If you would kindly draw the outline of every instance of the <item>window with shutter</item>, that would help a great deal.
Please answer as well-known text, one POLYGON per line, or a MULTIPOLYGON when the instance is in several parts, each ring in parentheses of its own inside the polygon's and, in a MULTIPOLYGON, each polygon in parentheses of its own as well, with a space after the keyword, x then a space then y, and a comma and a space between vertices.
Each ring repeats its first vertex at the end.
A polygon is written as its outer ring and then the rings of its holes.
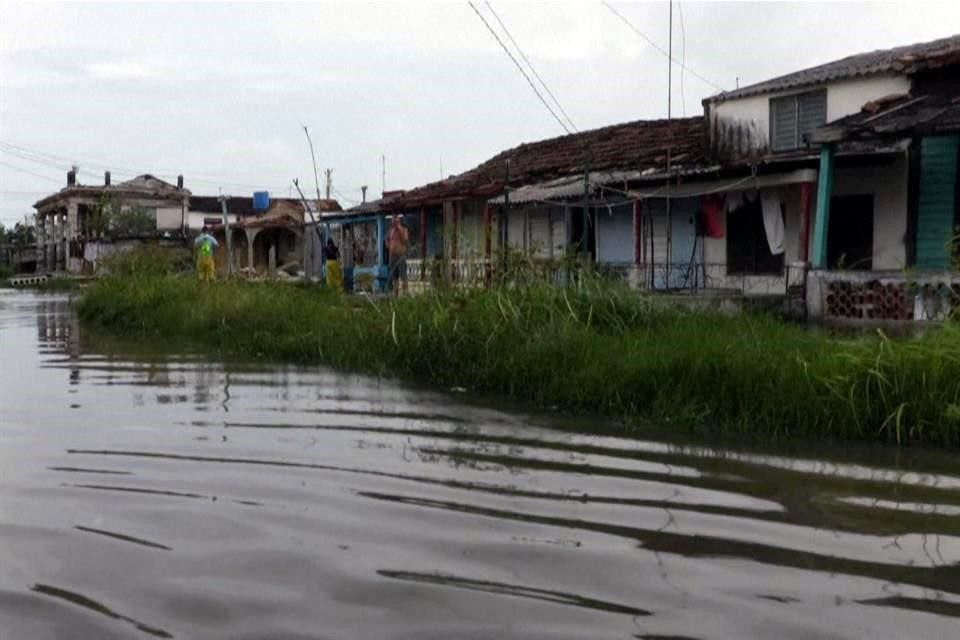
POLYGON ((782 98, 778 98, 770 100, 771 146, 774 151, 788 150, 796 148, 797 132, 797 103, 795 95, 782 98))
POLYGON ((826 88, 805 93, 770 99, 770 144, 773 151, 784 151, 797 149, 804 144, 803 136, 826 123, 826 88))
POLYGON ((803 94, 797 95, 798 103, 799 135, 798 146, 804 142, 803 137, 808 133, 822 126, 826 123, 826 90, 820 90, 803 94))

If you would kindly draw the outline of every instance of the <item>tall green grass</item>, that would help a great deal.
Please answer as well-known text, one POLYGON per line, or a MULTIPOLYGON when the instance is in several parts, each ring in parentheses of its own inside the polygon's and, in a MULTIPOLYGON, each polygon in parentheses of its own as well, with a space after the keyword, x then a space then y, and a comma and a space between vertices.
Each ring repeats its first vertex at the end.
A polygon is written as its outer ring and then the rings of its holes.
POLYGON ((402 377, 443 387, 461 386, 475 391, 510 396, 540 407, 621 416, 634 423, 648 421, 671 428, 726 434, 949 445, 960 445, 960 328, 950 325, 917 338, 891 340, 878 332, 855 338, 834 337, 763 315, 732 316, 662 307, 652 297, 592 283, 576 289, 520 287, 436 293, 379 302, 296 285, 223 282, 204 285, 184 276, 130 276, 102 279, 85 291, 77 307, 83 320, 115 332, 138 337, 188 340, 226 352, 264 356, 402 377))

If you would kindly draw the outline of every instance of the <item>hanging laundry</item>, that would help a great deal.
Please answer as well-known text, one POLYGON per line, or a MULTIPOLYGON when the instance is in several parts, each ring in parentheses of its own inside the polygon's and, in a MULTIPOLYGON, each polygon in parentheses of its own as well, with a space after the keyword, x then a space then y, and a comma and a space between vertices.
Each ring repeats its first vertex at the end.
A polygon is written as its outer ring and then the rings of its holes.
POLYGON ((778 191, 768 190, 761 193, 761 207, 764 227, 771 255, 779 255, 784 253, 784 224, 780 197, 778 191))
POLYGON ((744 205, 744 195, 742 191, 733 191, 726 194, 725 203, 725 212, 729 214, 744 205))
POLYGON ((717 194, 710 194, 702 197, 701 202, 701 213, 703 233, 706 237, 715 238, 724 238, 724 227, 722 221, 721 214, 725 205, 724 196, 717 194))

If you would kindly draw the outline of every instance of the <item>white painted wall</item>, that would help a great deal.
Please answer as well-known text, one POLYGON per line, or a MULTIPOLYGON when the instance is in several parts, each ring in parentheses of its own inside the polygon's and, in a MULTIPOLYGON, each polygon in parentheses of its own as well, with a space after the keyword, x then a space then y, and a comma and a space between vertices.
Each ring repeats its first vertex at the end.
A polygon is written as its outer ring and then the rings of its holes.
MULTIPOLYGON (((205 212, 189 211, 186 216, 187 228, 190 230, 200 230, 204 225, 204 218, 216 218, 222 221, 222 216, 214 213, 205 212)), ((236 224, 238 219, 236 214, 227 214, 231 224, 236 224)), ((177 228, 179 228, 180 213, 177 209, 177 228)))
POLYGON ((863 105, 872 100, 893 94, 908 93, 911 87, 910 81, 906 76, 892 74, 849 79, 831 83, 717 102, 710 105, 710 115, 711 136, 715 137, 718 124, 735 122, 749 138, 749 147, 754 150, 766 150, 769 146, 769 103, 771 98, 827 88, 827 122, 861 111, 863 105))
POLYGON ((509 246, 513 249, 519 251, 524 251, 526 247, 525 243, 526 239, 524 229, 524 211, 521 209, 511 209, 507 214, 507 221, 508 225, 507 234, 509 246))
POLYGON ((865 194, 873 194, 874 208, 873 270, 902 269, 906 264, 906 249, 904 241, 907 228, 907 198, 908 164, 905 154, 889 165, 862 167, 840 168, 835 169, 833 196, 865 194))
POLYGON ((174 208, 167 207, 163 208, 159 207, 156 210, 156 221, 158 230, 179 230, 183 221, 183 212, 180 207, 174 208))
POLYGON ((605 263, 633 263, 635 258, 634 253, 633 204, 630 203, 609 208, 601 207, 595 210, 597 249, 597 261, 605 263))
POLYGON ((550 234, 552 246, 551 245, 552 252, 551 257, 556 258, 561 258, 565 256, 567 250, 566 239, 566 209, 561 207, 554 207, 550 209, 550 234))
POLYGON ((528 215, 528 243, 527 250, 534 256, 540 258, 549 258, 551 250, 551 234, 549 214, 549 210, 544 208, 538 208, 530 211, 528 215))
POLYGON ((557 217, 552 208, 546 207, 525 207, 511 210, 508 215, 508 238, 510 246, 514 249, 524 251, 537 258, 548 258, 554 255, 563 255, 563 218, 562 209, 559 209, 560 239, 561 245, 558 252, 556 245, 557 217))

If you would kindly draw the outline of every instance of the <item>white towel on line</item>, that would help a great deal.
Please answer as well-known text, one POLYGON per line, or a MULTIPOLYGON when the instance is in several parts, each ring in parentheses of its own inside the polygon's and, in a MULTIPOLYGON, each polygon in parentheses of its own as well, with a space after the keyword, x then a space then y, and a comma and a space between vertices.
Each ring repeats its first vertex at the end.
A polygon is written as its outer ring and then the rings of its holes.
POLYGON ((761 204, 764 227, 771 254, 776 255, 784 254, 784 224, 779 194, 775 191, 764 191, 761 196, 761 204))

